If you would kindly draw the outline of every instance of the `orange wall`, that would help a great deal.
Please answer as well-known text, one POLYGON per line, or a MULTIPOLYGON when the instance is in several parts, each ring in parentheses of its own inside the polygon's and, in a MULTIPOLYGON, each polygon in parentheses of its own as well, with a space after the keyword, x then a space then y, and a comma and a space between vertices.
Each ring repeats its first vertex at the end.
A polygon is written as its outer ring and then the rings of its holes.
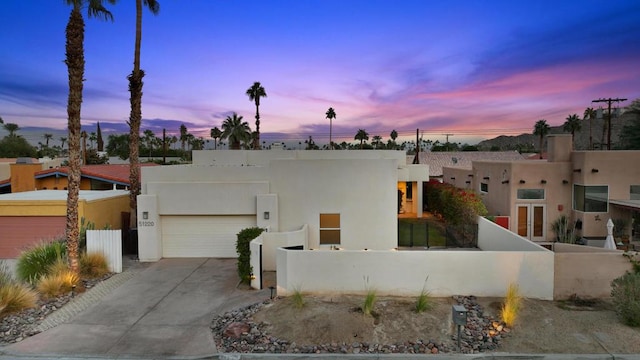
MULTIPOLYGON (((52 176, 48 177, 39 179, 35 179, 35 185, 38 190, 48 189, 49 190, 65 190, 68 186, 68 178, 62 175, 58 177, 52 176)), ((86 178, 81 178, 80 190, 91 190, 91 180, 86 178)))
POLYGON ((16 192, 32 191, 36 189, 35 179, 34 176, 35 172, 42 170, 42 164, 38 163, 34 164, 10 164, 11 172, 11 191, 15 193, 16 192))

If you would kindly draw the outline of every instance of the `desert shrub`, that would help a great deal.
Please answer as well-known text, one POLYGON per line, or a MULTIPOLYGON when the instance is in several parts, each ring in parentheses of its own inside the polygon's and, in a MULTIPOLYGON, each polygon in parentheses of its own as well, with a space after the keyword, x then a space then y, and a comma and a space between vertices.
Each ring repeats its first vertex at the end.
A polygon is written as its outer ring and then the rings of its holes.
POLYGON ((81 255, 79 261, 80 268, 80 272, 83 277, 92 278, 99 278, 109 273, 108 261, 104 255, 105 254, 93 252, 91 253, 86 253, 81 255))
POLYGON ((365 289, 366 293, 362 308, 363 313, 366 315, 371 315, 375 305, 377 298, 377 294, 375 289, 369 285, 369 280, 366 276, 364 280, 365 282, 365 289))
POLYGON ((46 297, 56 297, 69 292, 79 283, 79 276, 69 269, 66 270, 62 270, 56 273, 47 274, 40 279, 37 285, 37 289, 39 293, 46 297))
POLYGON ((501 311, 501 316, 502 320, 508 327, 512 327, 514 325, 519 313, 521 306, 522 298, 519 291, 519 287, 515 284, 510 284, 508 288, 506 293, 505 298, 501 311))
POLYGON ((619 319, 626 325, 636 327, 640 326, 640 273, 634 272, 629 272, 622 276, 613 280, 611 294, 615 311, 619 319))
POLYGON ((292 299, 292 301, 295 307, 299 309, 305 306, 304 294, 302 292, 300 287, 296 287, 293 292, 292 299))
POLYGON ((0 286, 14 282, 14 278, 12 273, 8 266, 4 261, 0 260, 0 286))
POLYGON ((248 284, 250 283, 253 270, 250 261, 250 242, 261 234, 265 230, 257 227, 242 229, 237 235, 236 250, 238 255, 237 264, 237 271, 242 283, 248 284))
POLYGON ((43 242, 33 247, 22 252, 19 257, 17 262, 16 273, 18 278, 33 285, 37 282, 40 277, 47 274, 51 265, 59 259, 65 257, 66 253, 66 247, 64 241, 57 240, 50 242, 43 242))
POLYGON ((556 236, 556 241, 564 243, 574 243, 575 241, 574 230, 575 232, 574 226, 570 223, 570 219, 565 215, 563 214, 556 219, 551 225, 552 230, 556 236))
POLYGON ((433 305, 433 303, 432 298, 430 293, 426 288, 426 284, 427 280, 425 280, 425 282, 421 291, 416 300, 415 309, 416 313, 421 313, 431 309, 433 305))
POLYGON ((31 289, 28 285, 15 282, 10 282, 0 285, 0 315, 2 315, 18 311, 29 308, 35 307, 38 297, 37 293, 31 289))

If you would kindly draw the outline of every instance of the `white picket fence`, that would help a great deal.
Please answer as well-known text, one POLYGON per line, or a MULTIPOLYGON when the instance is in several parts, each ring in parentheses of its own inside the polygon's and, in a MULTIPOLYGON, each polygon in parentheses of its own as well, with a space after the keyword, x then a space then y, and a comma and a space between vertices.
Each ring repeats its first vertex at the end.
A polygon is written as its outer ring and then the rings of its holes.
POLYGON ((122 247, 121 230, 87 230, 86 234, 87 244, 87 253, 96 252, 103 253, 108 262, 110 271, 116 273, 122 273, 122 247))

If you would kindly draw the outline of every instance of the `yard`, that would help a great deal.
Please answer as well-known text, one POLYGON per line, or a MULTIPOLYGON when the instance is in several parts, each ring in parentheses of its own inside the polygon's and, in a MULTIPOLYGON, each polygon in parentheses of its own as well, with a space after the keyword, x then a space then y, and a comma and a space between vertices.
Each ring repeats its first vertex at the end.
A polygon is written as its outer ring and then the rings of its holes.
POLYGON ((433 217, 427 217, 423 218, 398 218, 398 247, 422 247, 426 248, 433 247, 446 247, 446 242, 445 229, 444 225, 433 217))

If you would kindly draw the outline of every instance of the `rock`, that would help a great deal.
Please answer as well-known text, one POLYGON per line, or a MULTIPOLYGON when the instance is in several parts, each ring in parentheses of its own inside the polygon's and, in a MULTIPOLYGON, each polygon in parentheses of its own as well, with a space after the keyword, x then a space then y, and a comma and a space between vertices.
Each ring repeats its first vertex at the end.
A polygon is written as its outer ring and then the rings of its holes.
POLYGON ((240 338, 243 333, 247 333, 251 330, 251 326, 249 324, 242 322, 233 322, 226 327, 223 332, 223 336, 231 338, 236 338, 236 339, 240 338))
POLYGON ((434 354, 438 354, 438 348, 435 347, 431 349, 431 353, 434 354))

